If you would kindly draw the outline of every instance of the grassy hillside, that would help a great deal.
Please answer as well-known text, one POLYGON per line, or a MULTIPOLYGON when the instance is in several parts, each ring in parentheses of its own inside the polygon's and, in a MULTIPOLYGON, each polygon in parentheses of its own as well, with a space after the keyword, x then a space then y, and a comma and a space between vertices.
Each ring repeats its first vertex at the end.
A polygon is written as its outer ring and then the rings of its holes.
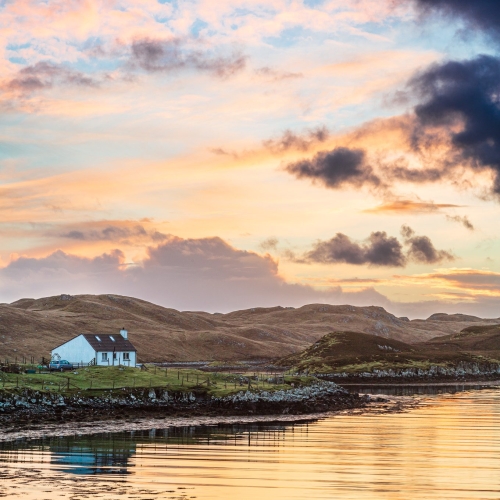
POLYGON ((355 373, 377 369, 402 368, 409 367, 427 369, 432 365, 455 366, 460 362, 500 362, 500 325, 468 327, 456 334, 433 339, 429 341, 412 345, 393 340, 385 339, 369 334, 351 331, 340 331, 329 333, 303 351, 282 358, 277 364, 284 367, 293 367, 301 371, 317 373, 348 372, 355 373))
POLYGON ((499 320, 488 320, 467 316, 442 314, 436 319, 410 321, 405 318, 398 318, 379 307, 362 307, 310 304, 297 309, 280 307, 268 308, 254 308, 225 314, 181 311, 162 307, 136 298, 113 295, 84 295, 74 296, 63 295, 38 299, 23 299, 11 304, 0 304, 0 358, 47 356, 52 348, 81 333, 117 333, 122 326, 129 330, 129 338, 136 347, 141 361, 246 360, 250 359, 275 358, 301 351, 331 331, 352 330, 408 343, 422 342, 439 336, 456 334, 467 326, 496 324, 499 320))

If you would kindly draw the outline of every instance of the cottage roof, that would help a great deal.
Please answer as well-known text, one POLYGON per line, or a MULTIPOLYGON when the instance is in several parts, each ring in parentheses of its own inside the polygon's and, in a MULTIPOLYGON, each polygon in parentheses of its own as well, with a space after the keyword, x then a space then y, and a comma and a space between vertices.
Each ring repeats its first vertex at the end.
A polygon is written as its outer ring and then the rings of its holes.
POLYGON ((88 342, 94 350, 98 352, 103 351, 136 351, 135 347, 132 344, 129 340, 124 338, 121 334, 107 335, 109 334, 83 334, 83 336, 88 342))

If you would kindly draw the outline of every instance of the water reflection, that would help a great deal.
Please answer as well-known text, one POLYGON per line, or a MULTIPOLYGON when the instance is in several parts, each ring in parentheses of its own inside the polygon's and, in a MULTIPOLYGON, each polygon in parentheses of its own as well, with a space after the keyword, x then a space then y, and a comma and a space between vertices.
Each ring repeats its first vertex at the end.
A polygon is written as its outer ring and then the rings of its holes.
POLYGON ((20 442, 0 445, 0 496, 38 500, 40 488, 47 493, 43 498, 110 498, 234 500, 301 500, 348 499, 375 500, 500 498, 500 392, 496 390, 469 391, 426 397, 421 406, 408 412, 392 414, 342 415, 309 423, 200 426, 86 437, 47 439, 37 442, 20 442), (120 490, 112 494, 109 490, 110 484, 120 484, 120 490), (75 491, 76 484, 88 490, 75 491))
POLYGON ((0 447, 0 462, 17 463, 26 463, 33 459, 33 453, 44 458, 44 462, 50 463, 52 470, 81 475, 116 474, 130 474, 132 465, 129 461, 130 457, 136 453, 136 442, 131 439, 125 440, 118 436, 112 435, 99 435, 83 437, 62 437, 24 443, 20 440, 13 443, 2 443, 0 447))
POLYGON ((143 456, 151 452, 166 453, 178 449, 182 446, 237 446, 241 443, 249 447, 255 446, 278 447, 287 439, 287 430, 295 433, 295 428, 304 428, 306 433, 310 422, 305 424, 295 423, 286 425, 276 424, 243 424, 204 426, 192 426, 167 429, 158 429, 86 436, 62 437, 47 438, 42 440, 30 441, 19 440, 9 443, 0 442, 0 463, 23 463, 30 462, 35 454, 43 458, 43 462, 50 463, 52 470, 79 475, 118 474, 131 474, 135 463, 132 457, 143 456))
POLYGON ((417 384, 397 385, 367 384, 344 384, 343 386, 352 393, 357 393, 379 395, 406 396, 425 395, 455 394, 461 392, 473 390, 491 389, 491 386, 483 385, 479 384, 475 385, 464 384, 428 385, 417 384))

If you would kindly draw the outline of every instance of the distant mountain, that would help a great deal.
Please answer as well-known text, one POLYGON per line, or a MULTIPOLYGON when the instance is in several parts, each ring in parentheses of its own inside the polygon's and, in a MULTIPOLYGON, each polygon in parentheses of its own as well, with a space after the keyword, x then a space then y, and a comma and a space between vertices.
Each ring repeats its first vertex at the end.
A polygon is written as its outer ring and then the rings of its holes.
POLYGON ((468 326, 492 325, 499 322, 461 315, 434 315, 426 320, 411 320, 398 318, 379 307, 362 307, 313 304, 294 309, 281 307, 248 309, 229 313, 183 312, 163 307, 135 298, 116 295, 61 295, 38 299, 22 299, 10 304, 0 304, 0 358, 10 358, 25 356, 46 357, 54 347, 81 333, 117 333, 123 327, 129 330, 129 338, 138 350, 140 361, 245 360, 251 359, 276 358, 303 350, 326 334, 336 330, 351 330, 412 344, 429 340, 436 337, 456 334, 468 326))

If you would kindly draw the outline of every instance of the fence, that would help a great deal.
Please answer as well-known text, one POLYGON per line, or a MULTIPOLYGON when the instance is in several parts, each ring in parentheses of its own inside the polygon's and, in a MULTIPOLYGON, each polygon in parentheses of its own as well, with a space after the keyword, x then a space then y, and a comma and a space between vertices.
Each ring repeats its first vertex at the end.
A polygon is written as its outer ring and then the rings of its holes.
POLYGON ((110 370, 106 367, 89 367, 87 363, 76 366, 70 371, 64 373, 58 372, 51 372, 39 365, 28 363, 24 365, 6 365, 6 367, 16 366, 20 371, 10 370, 0 371, 0 388, 8 389, 19 388, 29 388, 35 390, 64 392, 118 390, 130 390, 142 388, 149 388, 178 391, 195 390, 209 391, 213 393, 226 393, 242 389, 251 389, 270 390, 285 383, 285 378, 283 374, 274 372, 252 373, 226 373, 218 372, 209 374, 193 369, 177 369, 165 368, 154 365, 143 365, 141 370, 129 369, 125 367, 116 366, 114 370, 110 370))

